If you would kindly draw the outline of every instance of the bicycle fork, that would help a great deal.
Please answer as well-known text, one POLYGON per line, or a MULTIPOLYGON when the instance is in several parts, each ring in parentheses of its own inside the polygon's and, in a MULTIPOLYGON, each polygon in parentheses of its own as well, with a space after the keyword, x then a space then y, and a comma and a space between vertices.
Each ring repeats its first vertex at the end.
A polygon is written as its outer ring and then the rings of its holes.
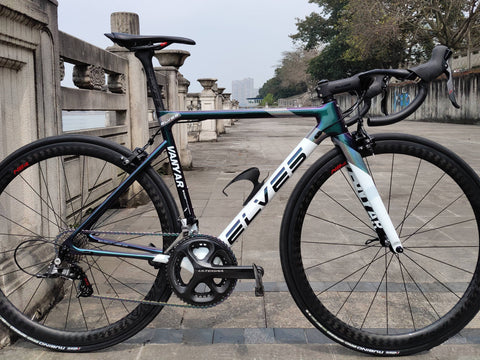
POLYGON ((344 133, 333 137, 333 142, 341 149, 347 160, 347 170, 355 192, 368 215, 382 245, 389 246, 393 253, 403 253, 403 247, 394 226, 365 163, 362 157, 353 144, 352 136, 348 133, 344 133))

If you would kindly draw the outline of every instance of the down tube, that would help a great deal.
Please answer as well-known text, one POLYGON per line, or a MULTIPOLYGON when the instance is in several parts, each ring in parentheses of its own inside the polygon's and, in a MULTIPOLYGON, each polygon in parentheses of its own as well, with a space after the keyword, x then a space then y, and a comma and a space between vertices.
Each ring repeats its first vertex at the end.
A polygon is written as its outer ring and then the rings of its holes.
POLYGON ((219 239, 231 246, 260 212, 272 199, 280 189, 287 181, 303 162, 315 149, 319 142, 313 140, 319 138, 321 131, 315 128, 310 134, 302 140, 299 144, 288 156, 263 186, 238 214, 220 235, 219 239))

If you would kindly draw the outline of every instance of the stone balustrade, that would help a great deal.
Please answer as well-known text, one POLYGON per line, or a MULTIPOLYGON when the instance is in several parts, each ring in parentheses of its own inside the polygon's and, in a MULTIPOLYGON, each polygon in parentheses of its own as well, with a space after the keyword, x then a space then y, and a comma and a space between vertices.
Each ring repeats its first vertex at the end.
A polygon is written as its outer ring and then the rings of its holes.
MULTIPOLYGON (((57 13, 58 2, 54 0, 1 0, 0 8, 0 160, 16 149, 37 139, 62 133, 62 111, 98 111, 107 112, 105 126, 98 128, 72 131, 78 133, 104 137, 130 148, 144 145, 152 133, 158 130, 159 125, 153 110, 153 102, 148 97, 144 72, 138 59, 130 52, 116 45, 104 50, 58 30, 57 13), (61 81, 66 74, 65 63, 73 64, 72 81, 75 87, 61 87, 61 81)), ((154 70, 168 110, 211 110, 228 108, 235 105, 226 95, 212 89, 216 79, 199 94, 188 94, 189 81, 178 71, 190 54, 181 50, 163 50, 155 55, 161 65, 154 70)), ((215 119, 203 123, 178 125, 173 128, 182 163, 186 168, 192 165, 192 159, 188 147, 188 140, 216 140, 218 127, 215 119), (197 137, 188 136, 197 131, 197 137)), ((139 34, 139 16, 131 13, 112 13, 111 18, 111 31, 139 34)), ((9 342, 8 332, 0 326, 0 347, 9 342)), ((10 212, 19 210, 2 203, 2 215, 8 219, 10 212)), ((51 185, 53 194, 64 186, 59 182, 51 185)), ((66 206, 62 217, 68 217, 68 210, 66 206)), ((41 213, 46 220, 49 213, 41 213)), ((0 262, 0 268, 9 265, 0 262)), ((49 295, 45 293, 46 302, 49 295)))

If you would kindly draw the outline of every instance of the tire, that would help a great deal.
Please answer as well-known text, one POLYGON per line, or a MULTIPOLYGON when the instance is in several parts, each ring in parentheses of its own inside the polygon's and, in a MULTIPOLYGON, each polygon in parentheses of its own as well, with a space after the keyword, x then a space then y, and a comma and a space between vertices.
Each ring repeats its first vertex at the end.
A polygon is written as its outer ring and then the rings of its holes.
POLYGON ((281 262, 285 278, 292 296, 300 309, 315 327, 334 340, 355 350, 376 355, 406 355, 434 347, 460 331, 478 312, 480 305, 479 224, 480 208, 480 182, 475 172, 456 155, 439 145, 419 137, 397 134, 375 135, 374 157, 362 154, 404 246, 404 254, 395 254, 379 242, 366 213, 348 180, 345 158, 337 147, 327 153, 309 168, 296 186, 290 198, 283 218, 280 239, 281 262))
MULTIPOLYGON (((117 344, 143 329, 164 307, 119 300, 107 300, 94 297, 76 297, 80 280, 68 280, 61 278, 38 278, 36 274, 44 274, 59 250, 59 244, 68 236, 68 232, 82 222, 135 167, 123 164, 122 157, 127 157, 132 153, 123 147, 102 139, 84 136, 66 135, 39 140, 16 151, 0 164, 0 318, 12 331, 39 345, 59 351, 93 351, 117 344)), ((153 236, 140 232, 178 233, 178 212, 171 194, 161 179, 151 167, 147 167, 114 205, 103 214, 90 230, 116 232, 102 236, 114 241, 122 241, 145 246, 151 243, 158 248, 166 248, 173 240, 173 236, 153 236), (125 232, 138 232, 131 236, 125 232)), ((156 269, 143 260, 87 255, 70 254, 67 262, 77 264, 83 270, 93 287, 93 295, 135 300, 167 301, 172 293, 166 279, 164 266, 156 269)), ((115 251, 123 251, 116 247, 88 241, 81 233, 74 241, 77 246, 115 251)))

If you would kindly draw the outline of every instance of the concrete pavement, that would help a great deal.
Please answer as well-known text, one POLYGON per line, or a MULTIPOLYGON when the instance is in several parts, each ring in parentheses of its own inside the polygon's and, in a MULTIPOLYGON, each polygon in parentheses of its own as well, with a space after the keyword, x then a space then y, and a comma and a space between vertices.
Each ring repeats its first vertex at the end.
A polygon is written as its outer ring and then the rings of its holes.
MULTIPOLYGON (((283 210, 290 193, 301 174, 300 170, 243 235, 233 248, 239 263, 246 265, 255 263, 265 268, 265 298, 254 297, 252 281, 241 281, 229 300, 214 308, 203 310, 176 308, 167 308, 144 330, 126 342, 100 352, 74 355, 49 352, 21 340, 14 345, 0 352, 1 359, 117 359, 219 359, 223 358, 240 359, 362 359, 370 357, 352 351, 336 344, 315 330, 297 308, 288 292, 283 278, 278 252, 278 237, 283 210)), ((215 143, 196 143, 190 145, 193 153, 194 169, 186 174, 196 213, 200 220, 201 233, 218 235, 241 208, 243 201, 249 194, 251 185, 246 182, 237 183, 227 190, 228 198, 221 191, 235 175, 249 167, 256 166, 261 170, 261 179, 274 171, 281 162, 315 123, 310 119, 296 119, 241 120, 231 127, 215 143)), ((446 124, 404 122, 371 131, 414 133, 439 142, 461 155, 475 170, 480 171, 480 127, 446 124)), ((480 359, 480 318, 478 314, 472 324, 454 338, 428 352, 405 358, 420 359, 480 359)), ((303 170, 323 153, 332 147, 327 139, 302 168, 303 170)))

